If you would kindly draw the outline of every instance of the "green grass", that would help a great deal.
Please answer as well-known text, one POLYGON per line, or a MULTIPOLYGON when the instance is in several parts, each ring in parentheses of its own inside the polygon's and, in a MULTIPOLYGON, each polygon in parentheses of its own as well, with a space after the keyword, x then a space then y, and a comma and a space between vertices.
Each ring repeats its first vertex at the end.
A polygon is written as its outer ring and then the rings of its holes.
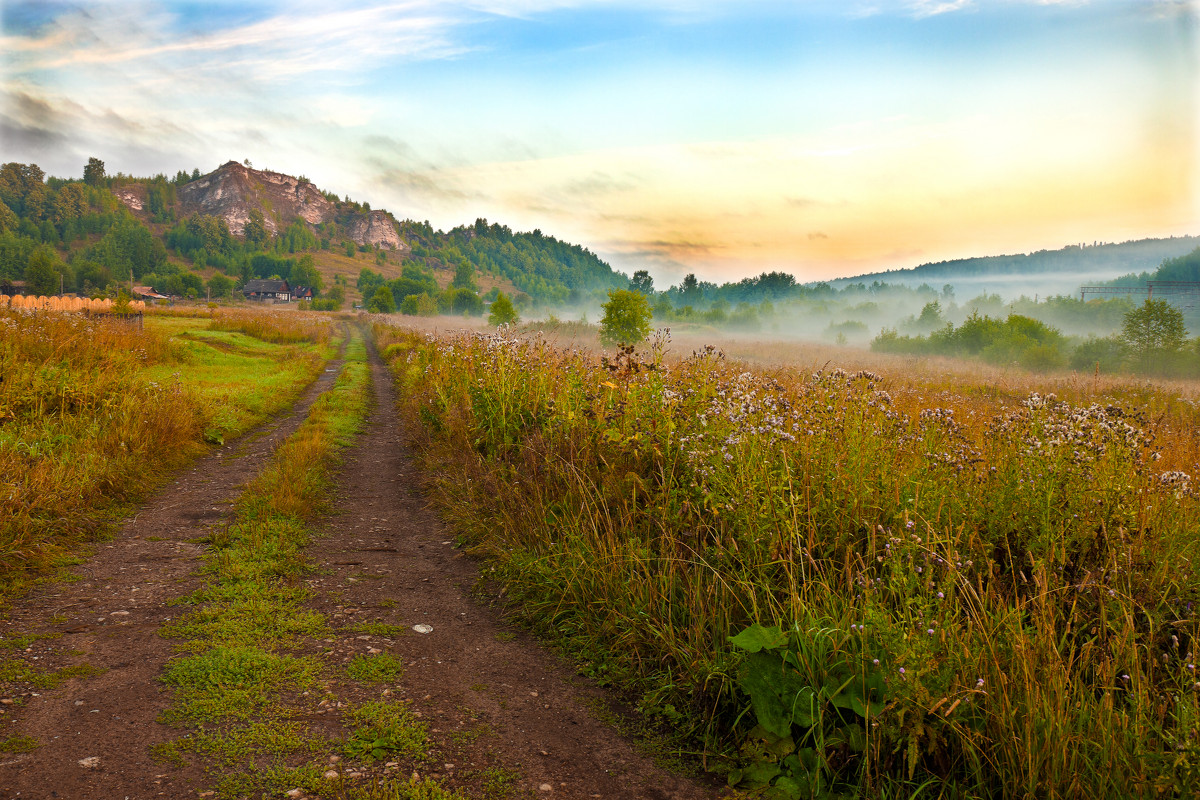
POLYGON ((385 638, 397 638, 406 634, 408 629, 403 626, 390 624, 379 622, 363 622, 350 627, 349 630, 359 633, 385 638))
POLYGON ((277 705, 283 692, 291 694, 314 689, 322 667, 316 660, 271 653, 252 646, 237 647, 216 647, 196 654, 174 659, 163 673, 162 680, 176 690, 171 707, 163 714, 162 722, 209 722, 229 719, 248 720, 260 717, 269 709, 277 705))
POLYGON ((504 767, 494 766, 483 769, 471 776, 479 780, 484 797, 490 800, 498 800, 512 796, 516 789, 516 785, 521 777, 520 772, 504 767))
POLYGON ((48 671, 39 670, 27 662, 17 659, 0 660, 0 684, 22 685, 44 690, 56 688, 67 680, 77 678, 87 678, 103 674, 106 670, 85 663, 48 671))
POLYGON ((399 658, 385 652, 376 654, 365 655, 359 654, 354 656, 347 666, 347 673, 355 680, 366 683, 374 683, 393 682, 399 679, 404 673, 404 668, 399 658))
POLYGON ((18 754, 30 752, 37 749, 40 745, 38 741, 32 737, 21 735, 13 735, 0 740, 0 753, 7 753, 18 754))
POLYGON ((428 747, 427 734, 428 726, 412 716, 405 703, 376 701, 363 704, 351 710, 347 716, 352 728, 342 750, 346 757, 367 762, 390 759, 394 757, 420 758, 428 747))
POLYGON ((315 377, 321 364, 335 353, 327 343, 302 342, 287 344, 266 342, 238 331, 209 331, 207 319, 147 317, 147 327, 171 332, 175 363, 150 370, 147 375, 151 380, 168 381, 177 373, 202 405, 207 416, 206 431, 210 437, 229 439, 241 434, 264 419, 290 406, 307 382, 315 377))

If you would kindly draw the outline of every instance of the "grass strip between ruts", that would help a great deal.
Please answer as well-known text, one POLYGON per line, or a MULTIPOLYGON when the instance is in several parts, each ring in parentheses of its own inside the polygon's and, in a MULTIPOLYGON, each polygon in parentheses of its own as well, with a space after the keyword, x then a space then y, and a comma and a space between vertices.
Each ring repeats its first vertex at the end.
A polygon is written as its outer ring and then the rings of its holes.
POLYGON ((427 747, 426 730, 400 701, 347 704, 343 710, 347 736, 339 739, 311 728, 299 719, 316 713, 318 703, 335 700, 331 691, 336 674, 319 656, 299 654, 307 640, 332 634, 323 615, 303 608, 310 592, 298 578, 310 569, 302 553, 310 535, 307 524, 331 508, 331 480, 342 450, 354 443, 371 405, 371 377, 362 336, 355 335, 347 348, 345 365, 334 386, 314 403, 307 420, 279 449, 237 502, 234 523, 213 537, 205 569, 209 583, 184 601, 191 609, 161 634, 181 639, 179 656, 167 665, 161 679, 174 688, 174 699, 159 721, 191 729, 190 733, 154 750, 159 759, 182 765, 190 755, 215 779, 214 791, 222 798, 277 796, 293 789, 351 800, 452 800, 456 796, 429 781, 389 775, 364 783, 325 777, 331 755, 341 755, 343 774, 347 765, 397 757, 418 764, 427 747))

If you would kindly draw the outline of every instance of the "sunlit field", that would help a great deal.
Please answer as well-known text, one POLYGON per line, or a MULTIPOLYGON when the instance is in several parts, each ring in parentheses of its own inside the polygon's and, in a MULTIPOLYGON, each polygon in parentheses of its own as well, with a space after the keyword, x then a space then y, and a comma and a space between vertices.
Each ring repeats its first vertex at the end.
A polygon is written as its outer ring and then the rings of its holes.
POLYGON ((775 796, 1137 797, 1186 795, 1200 778, 1200 684, 1195 673, 1197 622, 1196 385, 1063 373, 1041 376, 989 366, 741 340, 710 347, 690 337, 599 357, 581 338, 565 348, 533 335, 416 332, 379 324, 376 340, 394 368, 437 501, 478 551, 486 555, 531 624, 566 641, 592 675, 636 689, 640 709, 742 788, 766 788, 775 796))
POLYGON ((257 320, 251 334, 294 343, 282 345, 234 331, 234 321, 211 316, 147 316, 144 321, 6 309, 0 311, 0 465, 5 490, 0 496, 0 598, 13 593, 55 564, 79 555, 82 544, 107 526, 123 505, 136 500, 210 445, 239 434, 292 401, 317 372, 330 351, 317 343, 328 341, 328 323, 257 320))

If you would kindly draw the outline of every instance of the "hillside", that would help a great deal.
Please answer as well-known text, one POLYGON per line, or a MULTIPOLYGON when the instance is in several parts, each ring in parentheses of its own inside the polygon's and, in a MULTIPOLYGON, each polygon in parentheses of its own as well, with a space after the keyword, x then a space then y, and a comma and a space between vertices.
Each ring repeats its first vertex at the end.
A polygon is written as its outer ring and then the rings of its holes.
POLYGON ((503 290, 525 306, 554 305, 602 297, 609 288, 626 285, 627 279, 589 251, 535 231, 525 234, 483 220, 445 232, 320 189, 308 180, 229 161, 207 175, 196 171, 143 178, 105 175, 103 161, 90 160, 85 181, 47 178, 37 165, 9 163, 0 168, 0 285, 28 282, 31 263, 33 283, 39 291, 112 292, 117 285, 148 284, 164 294, 227 297, 245 280, 277 276, 325 291, 337 304, 355 299, 364 269, 388 282, 413 275, 433 306, 446 311, 445 293, 452 283, 478 296, 503 290))

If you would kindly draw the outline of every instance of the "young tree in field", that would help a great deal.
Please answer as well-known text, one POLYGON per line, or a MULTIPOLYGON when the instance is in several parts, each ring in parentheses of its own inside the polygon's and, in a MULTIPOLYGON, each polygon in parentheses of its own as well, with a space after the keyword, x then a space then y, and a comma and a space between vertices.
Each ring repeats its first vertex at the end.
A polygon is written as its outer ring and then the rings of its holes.
POLYGON ((390 289, 386 286, 379 286, 369 301, 367 307, 369 312, 390 314, 396 312, 396 305, 394 297, 390 289))
POLYGON ((343 284, 339 283, 335 283, 329 290, 324 292, 323 296, 325 300, 332 304, 334 310, 341 308, 345 301, 345 290, 343 284))
POLYGON ((645 340, 650 335, 652 311, 646 296, 638 292, 627 290, 613 290, 608 293, 609 301, 601 305, 604 312, 601 322, 600 339, 602 343, 611 345, 622 344, 635 344, 645 340))
POLYGON ((501 291, 492 303, 488 317, 488 323, 495 326, 506 325, 515 325, 519 320, 519 316, 510 299, 501 291))
POLYGON ((1168 368, 1179 358, 1187 337, 1186 327, 1182 313, 1164 300, 1154 300, 1148 298, 1144 304, 1126 313, 1120 337, 1128 349, 1132 362, 1138 369, 1156 371, 1168 368))

